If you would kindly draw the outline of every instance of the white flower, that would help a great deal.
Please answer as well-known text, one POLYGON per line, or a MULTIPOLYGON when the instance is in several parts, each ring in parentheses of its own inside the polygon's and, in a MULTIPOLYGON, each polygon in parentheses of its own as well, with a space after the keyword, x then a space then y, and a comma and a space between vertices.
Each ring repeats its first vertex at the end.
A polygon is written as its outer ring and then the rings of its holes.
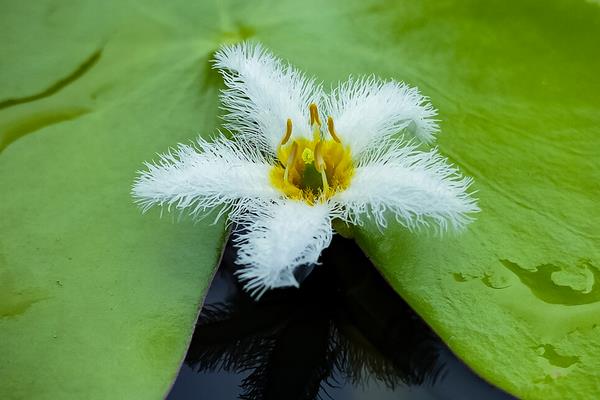
POLYGON ((260 46, 248 43, 224 47, 215 54, 215 65, 221 72, 228 88, 222 94, 227 129, 235 133, 235 140, 229 140, 219 133, 211 142, 200 138, 195 146, 181 144, 175 149, 161 156, 157 164, 146 163, 147 170, 140 173, 131 192, 144 211, 155 205, 184 210, 196 216, 221 205, 220 215, 228 211, 228 219, 241 227, 235 240, 239 248, 240 279, 254 296, 259 297, 269 288, 299 285, 293 273, 298 266, 317 264, 320 253, 331 242, 333 218, 359 225, 369 218, 383 230, 390 216, 410 230, 425 226, 435 226, 437 230, 460 229, 473 219, 468 214, 479 211, 475 200, 467 191, 472 179, 464 177, 435 150, 421 151, 415 141, 407 142, 396 135, 400 133, 413 134, 418 141, 431 143, 438 130, 433 107, 417 89, 395 81, 382 81, 372 77, 348 81, 326 96, 321 87, 291 66, 280 61, 260 46))

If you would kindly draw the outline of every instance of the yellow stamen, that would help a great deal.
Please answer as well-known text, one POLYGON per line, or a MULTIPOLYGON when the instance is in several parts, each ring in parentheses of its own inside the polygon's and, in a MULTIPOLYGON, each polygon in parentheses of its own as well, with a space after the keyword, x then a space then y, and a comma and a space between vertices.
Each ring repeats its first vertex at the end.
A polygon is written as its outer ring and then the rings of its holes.
POLYGON ((312 126, 316 123, 319 127, 321 126, 321 122, 319 117, 317 105, 315 103, 311 103, 309 107, 310 115, 310 125, 312 126))
POLYGON ((341 141, 335 130, 333 118, 330 116, 328 116, 327 125, 328 126, 328 130, 333 139, 338 143, 341 143, 341 141))
POLYGON ((288 118, 287 120, 286 129, 284 136, 281 141, 280 146, 282 146, 286 144, 289 140, 291 136, 292 132, 292 120, 288 118))
POLYGON ((316 169, 319 173, 325 166, 325 162, 323 157, 322 150, 323 143, 324 142, 320 141, 315 145, 314 152, 315 161, 314 164, 316 169))
POLYGON ((323 193, 325 194, 329 191, 329 187, 326 174, 326 165, 325 161, 323 157, 323 142, 319 141, 315 146, 314 154, 315 160, 314 165, 316 170, 321 173, 323 188, 323 193))
POLYGON ((293 142, 292 147, 285 166, 284 177, 284 181, 287 183, 289 179, 289 171, 290 169, 293 165, 295 161, 298 151, 298 142, 293 142))
POLYGON ((322 128, 316 103, 309 105, 312 138, 301 136, 292 139, 292 122, 290 118, 286 122, 286 130, 277 148, 277 162, 270 171, 269 177, 273 187, 281 191, 286 198, 303 201, 311 205, 326 201, 336 194, 348 188, 353 178, 355 169, 350 147, 342 144, 335 127, 332 117, 328 116, 326 121, 329 134, 322 128))
POLYGON ((316 124, 313 124, 313 141, 316 142, 317 142, 323 139, 322 134, 320 128, 320 126, 316 124))
POLYGON ((323 194, 326 196, 329 190, 329 187, 325 170, 325 168, 322 169, 321 173, 323 188, 323 194))

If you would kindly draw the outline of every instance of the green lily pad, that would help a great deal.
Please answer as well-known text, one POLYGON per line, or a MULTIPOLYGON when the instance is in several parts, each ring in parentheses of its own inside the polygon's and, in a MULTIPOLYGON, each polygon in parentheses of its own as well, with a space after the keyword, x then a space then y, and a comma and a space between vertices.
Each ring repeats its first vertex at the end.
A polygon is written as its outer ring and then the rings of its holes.
POLYGON ((600 7, 596 2, 553 0, 542 3, 534 1, 410 1, 202 2, 129 2, 68 3, 55 1, 15 2, 4 6, 0 21, 3 42, 0 60, 0 211, 0 335, 2 398, 160 398, 173 380, 223 244, 224 226, 172 217, 141 216, 129 198, 129 187, 141 163, 174 143, 212 134, 219 124, 217 92, 222 82, 207 63, 217 45, 252 37, 329 85, 350 75, 374 74, 419 86, 441 112, 440 149, 475 179, 482 212, 465 233, 441 238, 423 233, 415 235, 393 225, 384 234, 365 226, 356 237, 393 287, 425 318, 458 355, 483 377, 518 396, 535 399, 592 398, 599 392, 600 298, 597 280, 600 266, 597 201, 600 197, 598 151, 600 147, 600 58, 596 50, 600 29, 600 7))
POLYGON ((177 142, 193 139, 198 133, 208 136, 216 125, 218 82, 209 71, 208 56, 219 44, 201 40, 169 43, 168 39, 179 30, 160 26, 148 16, 127 16, 129 23, 116 27, 122 15, 89 7, 38 3, 31 9, 16 10, 27 5, 13 3, 7 15, 3 10, 2 36, 14 39, 3 52, 0 97, 0 214, 0 352, 4 361, 0 364, 1 399, 149 399, 163 396, 173 381, 188 344, 199 308, 218 262, 225 236, 223 224, 195 223, 170 216, 161 218, 157 212, 143 217, 130 198, 131 184, 142 162, 177 142), (98 17, 104 23, 77 25, 72 21, 94 21, 98 17))
POLYGON ((379 21, 378 35, 394 37, 398 44, 382 43, 381 57, 371 60, 376 66, 381 59, 380 73, 409 78, 425 90, 441 113, 440 149, 475 179, 482 212, 465 233, 438 238, 425 234, 413 235, 395 226, 383 234, 370 227, 358 233, 358 241, 393 287, 422 315, 460 357, 487 380, 522 398, 543 399, 595 398, 600 394, 600 298, 600 214, 597 209, 600 198, 600 77, 600 55, 595 51, 600 35, 600 6, 583 2, 508 2, 492 1, 480 6, 474 2, 433 2, 420 6, 390 5, 390 9, 380 10, 371 16, 379 21))

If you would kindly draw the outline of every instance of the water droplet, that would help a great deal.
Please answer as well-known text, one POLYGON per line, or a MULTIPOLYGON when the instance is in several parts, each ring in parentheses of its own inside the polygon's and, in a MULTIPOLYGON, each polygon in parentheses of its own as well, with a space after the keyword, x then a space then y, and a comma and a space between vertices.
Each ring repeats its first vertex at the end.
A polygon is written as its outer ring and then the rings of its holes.
POLYGON ((565 265, 548 263, 539 265, 532 270, 525 269, 516 263, 502 258, 500 261, 504 266, 515 274, 523 284, 527 286, 536 297, 549 304, 578 305, 594 303, 600 301, 600 284, 596 284, 600 279, 600 270, 592 264, 590 260, 584 259, 580 260, 575 266, 570 268, 565 265), (573 268, 580 269, 587 269, 592 275, 592 283, 581 288, 574 285, 560 285, 556 282, 571 282, 564 280, 564 276, 560 279, 554 278, 553 275, 560 272, 568 271, 573 268))
POLYGON ((539 356, 540 356, 548 360, 551 365, 562 368, 567 368, 580 361, 578 356, 568 356, 559 354, 554 347, 550 344, 545 344, 539 346, 535 348, 539 356))

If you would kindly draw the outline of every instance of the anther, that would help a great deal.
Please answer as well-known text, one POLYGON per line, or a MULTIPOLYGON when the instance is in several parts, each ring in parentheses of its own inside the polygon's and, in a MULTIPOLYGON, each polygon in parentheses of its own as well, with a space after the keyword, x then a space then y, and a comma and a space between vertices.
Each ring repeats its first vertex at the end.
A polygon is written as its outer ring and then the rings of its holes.
POLYGON ((286 126, 286 130, 284 136, 281 141, 280 145, 282 146, 286 144, 289 140, 291 136, 292 132, 292 120, 288 118, 287 121, 286 126))
POLYGON ((290 169, 293 165, 295 161, 298 151, 298 142, 293 142, 292 147, 286 163, 284 174, 284 182, 288 183, 289 177, 289 171, 290 169))
POLYGON ((333 118, 330 116, 328 116, 327 123, 328 131, 332 137, 337 143, 341 143, 341 141, 335 130, 333 118))
POLYGON ((325 172, 325 168, 323 168, 321 172, 322 181, 323 187, 323 193, 325 194, 329 191, 329 187, 326 174, 325 172))
POLYGON ((322 153, 322 147, 323 143, 324 142, 320 141, 315 145, 314 152, 314 157, 315 161, 314 162, 316 170, 319 172, 325 167, 325 162, 322 153))
POLYGON ((321 122, 319 117, 317 105, 315 103, 311 103, 309 106, 310 116, 310 125, 312 126, 316 123, 319 127, 321 126, 321 122))

